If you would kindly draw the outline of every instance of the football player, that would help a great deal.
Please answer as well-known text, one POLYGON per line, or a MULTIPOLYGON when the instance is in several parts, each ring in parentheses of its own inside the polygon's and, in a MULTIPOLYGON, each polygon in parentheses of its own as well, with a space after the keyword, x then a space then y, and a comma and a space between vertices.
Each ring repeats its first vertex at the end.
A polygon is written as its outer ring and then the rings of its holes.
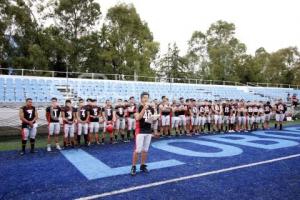
POLYGON ((38 114, 36 109, 32 104, 32 100, 31 98, 27 98, 26 101, 26 105, 22 106, 19 111, 19 116, 22 123, 21 131, 22 143, 22 149, 20 153, 20 155, 24 155, 25 153, 26 144, 28 139, 29 138, 30 138, 30 142, 31 148, 30 152, 33 153, 35 153, 35 139, 37 131, 37 125, 36 121, 38 118, 38 114))

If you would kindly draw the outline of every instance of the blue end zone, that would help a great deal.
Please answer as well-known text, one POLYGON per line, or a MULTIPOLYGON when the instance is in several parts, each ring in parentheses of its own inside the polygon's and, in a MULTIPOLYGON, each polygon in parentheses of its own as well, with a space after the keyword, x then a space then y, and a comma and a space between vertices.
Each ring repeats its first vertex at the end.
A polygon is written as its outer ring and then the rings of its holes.
MULTIPOLYGON (((153 140, 148 162, 151 169, 150 174, 137 174, 136 178, 129 175, 133 147, 133 143, 125 143, 113 145, 96 146, 59 152, 47 153, 44 149, 40 149, 38 153, 33 155, 28 154, 22 157, 15 151, 0 152, 0 199, 71 199, 93 195, 151 183, 181 177, 252 163, 283 157, 300 153, 300 126, 286 127, 284 131, 278 131, 270 130, 265 132, 261 131, 250 133, 185 137, 168 139, 153 140)), ((105 199, 235 199, 300 199, 300 157, 265 164, 201 177, 133 191, 109 196, 105 199)))

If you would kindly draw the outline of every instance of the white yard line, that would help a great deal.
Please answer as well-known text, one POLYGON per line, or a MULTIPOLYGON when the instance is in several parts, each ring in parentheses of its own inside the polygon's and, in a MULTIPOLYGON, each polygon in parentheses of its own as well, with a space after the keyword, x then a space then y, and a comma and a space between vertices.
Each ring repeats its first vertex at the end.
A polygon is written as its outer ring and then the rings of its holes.
POLYGON ((112 191, 85 197, 78 198, 77 200, 87 200, 100 198, 118 194, 125 193, 137 190, 163 185, 180 181, 188 180, 191 179, 210 175, 215 174, 241 169, 246 168, 257 166, 284 160, 300 157, 300 154, 296 154, 288 156, 282 157, 281 157, 269 160, 262 161, 248 164, 231 167, 218 170, 211 171, 203 173, 200 173, 192 175, 176 178, 171 179, 162 181, 155 182, 138 186, 135 186, 112 191))

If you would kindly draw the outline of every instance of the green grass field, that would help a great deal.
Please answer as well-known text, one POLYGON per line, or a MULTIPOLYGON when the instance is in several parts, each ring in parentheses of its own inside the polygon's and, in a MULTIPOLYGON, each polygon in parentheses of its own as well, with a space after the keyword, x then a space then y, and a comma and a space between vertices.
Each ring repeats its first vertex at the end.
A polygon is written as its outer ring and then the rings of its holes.
MULTIPOLYGON (((4 138, 0 138, 1 139, 0 144, 0 151, 16 150, 20 150, 21 146, 21 141, 19 137, 12 137, 6 138, 8 137, 2 137, 4 138)), ((40 136, 38 135, 36 139, 36 148, 46 148, 47 141, 47 136, 40 136)), ((300 119, 293 121, 284 123, 285 125, 289 125, 300 124, 300 119)), ((62 145, 63 139, 62 134, 60 134, 59 140, 62 145)), ((270 122, 270 127, 272 127, 274 126, 274 122, 270 122)), ((27 148, 29 148, 29 146, 27 143, 27 148)), ((108 142, 108 138, 106 138, 107 140, 108 142)))

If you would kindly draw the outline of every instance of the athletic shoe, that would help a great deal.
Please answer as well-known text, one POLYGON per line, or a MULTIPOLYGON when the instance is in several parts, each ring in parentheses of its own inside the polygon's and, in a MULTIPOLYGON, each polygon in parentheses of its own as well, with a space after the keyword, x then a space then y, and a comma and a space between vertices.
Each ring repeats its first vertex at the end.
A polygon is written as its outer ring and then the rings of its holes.
POLYGON ((142 164, 140 167, 140 171, 146 173, 148 173, 149 172, 147 168, 147 165, 142 164))
POLYGON ((131 174, 133 176, 137 175, 136 174, 136 166, 132 166, 131 171, 130 175, 131 174))
POLYGON ((59 144, 56 144, 56 149, 58 150, 62 150, 59 144))
POLYGON ((49 143, 47 146, 47 152, 51 152, 51 145, 49 143))
POLYGON ((25 151, 21 151, 19 154, 22 156, 25 155, 25 151))

